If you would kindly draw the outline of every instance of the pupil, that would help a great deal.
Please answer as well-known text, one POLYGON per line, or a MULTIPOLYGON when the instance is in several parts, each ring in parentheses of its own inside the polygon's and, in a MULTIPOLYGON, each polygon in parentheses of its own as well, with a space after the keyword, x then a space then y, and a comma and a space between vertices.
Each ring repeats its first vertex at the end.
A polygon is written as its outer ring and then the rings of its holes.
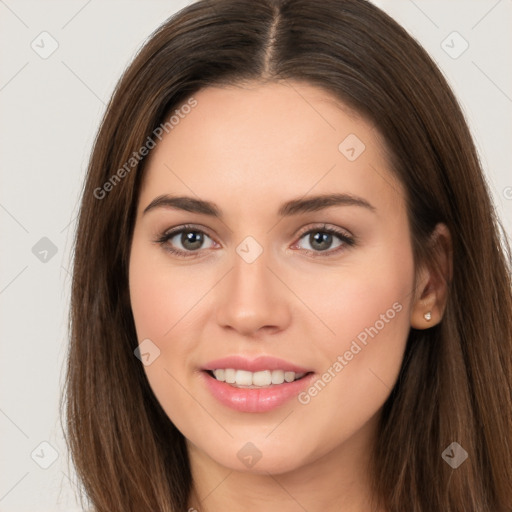
POLYGON ((202 238, 202 234, 197 232, 183 232, 181 242, 185 248, 192 250, 200 248, 203 242, 202 238))
POLYGON ((316 233, 310 237, 313 241, 313 244, 310 239, 310 243, 311 245, 314 249, 315 248, 315 244, 320 244, 320 247, 317 246, 316 248, 321 251, 329 248, 332 242, 332 235, 328 233, 318 232, 316 233), (326 245, 322 246, 322 243, 326 243, 324 242, 328 242, 326 245))

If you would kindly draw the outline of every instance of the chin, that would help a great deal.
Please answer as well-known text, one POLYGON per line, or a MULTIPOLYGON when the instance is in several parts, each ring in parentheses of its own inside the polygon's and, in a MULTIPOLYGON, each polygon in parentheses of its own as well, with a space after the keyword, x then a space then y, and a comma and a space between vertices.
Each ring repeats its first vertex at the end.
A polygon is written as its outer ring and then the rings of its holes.
POLYGON ((202 447, 196 444, 194 449, 202 451, 204 455, 222 466, 234 471, 255 474, 281 474, 293 471, 307 464, 304 443, 299 440, 284 447, 282 441, 267 439, 262 434, 253 436, 250 442, 251 436, 232 439, 227 443, 223 443, 215 447, 202 447))

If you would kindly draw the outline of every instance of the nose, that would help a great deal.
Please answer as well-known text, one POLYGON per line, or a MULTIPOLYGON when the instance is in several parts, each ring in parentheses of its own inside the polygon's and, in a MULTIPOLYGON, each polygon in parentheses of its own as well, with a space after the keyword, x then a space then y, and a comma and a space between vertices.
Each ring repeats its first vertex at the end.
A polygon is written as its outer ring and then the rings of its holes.
POLYGON ((291 315, 290 308, 290 298, 292 294, 282 281, 286 281, 270 264, 269 259, 265 251, 254 261, 250 264, 242 258, 235 254, 233 267, 216 289, 217 297, 217 307, 216 312, 218 325, 225 329, 231 329, 244 336, 259 336, 264 333, 273 334, 287 328, 290 322, 291 315))

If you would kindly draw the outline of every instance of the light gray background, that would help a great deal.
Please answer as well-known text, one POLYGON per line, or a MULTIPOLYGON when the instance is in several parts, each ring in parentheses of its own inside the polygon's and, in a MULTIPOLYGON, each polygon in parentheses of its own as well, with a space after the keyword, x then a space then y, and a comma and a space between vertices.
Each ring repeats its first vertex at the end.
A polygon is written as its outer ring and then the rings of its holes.
MULTIPOLYGON (((42 1, 0 0, 0 45, 3 53, 0 69, 0 120, 1 162, 0 213, 1 239, 0 266, 0 317, 1 339, 0 368, 0 512, 80 511, 73 494, 74 471, 68 465, 57 409, 63 382, 63 365, 66 353, 70 276, 70 252, 81 189, 91 145, 108 99, 121 72, 150 33, 169 16, 190 2, 171 0, 134 1, 92 0, 42 1), (58 250, 43 263, 31 250, 42 237, 48 237, 58 250), (31 48, 33 40, 39 52, 50 50, 53 37, 58 44, 57 50, 45 60, 31 48), (52 448, 39 443, 48 442, 58 456, 48 470, 41 467, 52 462, 52 448), (46 30, 52 37, 39 35, 46 30)), ((500 214, 509 235, 512 231, 512 66, 512 0, 374 0, 421 42, 447 76, 466 112, 500 214), (458 35, 447 37, 455 31, 470 45, 464 53, 453 59, 465 43, 458 35)))

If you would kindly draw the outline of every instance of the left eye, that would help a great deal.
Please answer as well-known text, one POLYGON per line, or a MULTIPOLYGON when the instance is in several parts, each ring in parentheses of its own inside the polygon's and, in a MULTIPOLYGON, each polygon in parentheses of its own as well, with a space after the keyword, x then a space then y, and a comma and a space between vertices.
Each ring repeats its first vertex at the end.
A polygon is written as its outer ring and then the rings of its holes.
POLYGON ((335 253, 346 245, 350 246, 354 245, 354 240, 346 234, 333 229, 322 228, 322 229, 317 228, 308 231, 301 236, 300 240, 305 239, 311 248, 305 248, 309 252, 324 252, 328 251, 329 254, 335 253), (332 245, 336 237, 339 242, 337 246, 335 246, 333 251, 332 245))

